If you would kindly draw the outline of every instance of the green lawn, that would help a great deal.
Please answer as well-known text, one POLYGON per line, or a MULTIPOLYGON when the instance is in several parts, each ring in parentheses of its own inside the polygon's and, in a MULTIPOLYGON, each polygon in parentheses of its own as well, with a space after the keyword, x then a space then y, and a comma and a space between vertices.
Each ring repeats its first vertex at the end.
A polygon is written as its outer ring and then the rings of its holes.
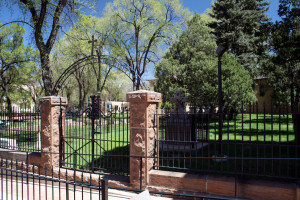
MULTIPOLYGON (((105 126, 101 126, 101 132, 99 127, 96 128, 94 138, 95 139, 94 146, 94 167, 99 169, 96 171, 109 172, 116 171, 122 173, 127 173, 128 169, 129 161, 128 154, 129 156, 129 126, 121 124, 116 126, 115 125, 105 126)), ((93 149, 92 134, 92 129, 91 125, 87 125, 83 126, 78 125, 76 126, 66 126, 65 161, 65 167, 74 167, 86 170, 90 169, 92 165, 92 155, 93 149)))
MULTIPOLYGON (((269 115, 258 114, 260 115, 252 114, 239 114, 231 120, 225 119, 223 123, 223 129, 222 140, 225 141, 249 141, 253 142, 257 141, 264 142, 290 142, 295 140, 294 130, 291 115, 280 115, 269 115)), ((197 119, 197 139, 199 140, 205 135, 210 140, 219 140, 218 119, 216 115, 213 119, 210 115, 210 118, 202 119, 197 119)), ((160 130, 159 139, 164 141, 164 129, 166 125, 160 126, 160 130)))
MULTIPOLYGON (((218 133, 218 118, 210 118, 206 124, 202 118, 197 125, 197 139, 202 138, 202 134, 207 135, 207 140, 203 141, 206 146, 197 150, 193 150, 191 145, 186 145, 187 152, 177 151, 172 148, 164 151, 160 151, 159 158, 159 163, 160 169, 179 171, 198 171, 207 173, 236 174, 240 174, 252 176, 259 178, 260 176, 277 177, 286 177, 290 180, 296 177, 300 178, 300 161, 295 159, 286 160, 285 158, 299 158, 300 152, 300 146, 295 143, 295 137, 291 115, 287 116, 272 115, 253 115, 246 114, 242 115, 237 115, 235 119, 229 120, 225 119, 223 125, 222 143, 221 144, 222 155, 229 156, 225 162, 218 162, 212 157, 219 154, 219 143, 217 142, 219 138, 218 133)), ((164 128, 160 127, 160 140, 164 140, 164 128)), ((202 143, 199 139, 197 143, 202 143)))
MULTIPOLYGON (((207 136, 209 145, 196 151, 185 152, 160 152, 160 167, 170 170, 179 170, 174 168, 179 168, 184 171, 188 171, 199 170, 203 172, 207 171, 211 171, 227 173, 260 173, 272 176, 295 176, 295 164, 300 165, 299 161, 267 160, 248 160, 249 157, 261 158, 265 157, 270 158, 277 158, 300 157, 299 146, 294 146, 295 137, 291 115, 273 115, 239 114, 231 120, 225 119, 223 124, 222 147, 222 152, 229 157, 242 157, 245 159, 229 160, 221 164, 216 162, 210 158, 218 152, 218 144, 214 141, 218 141, 218 119, 211 117, 207 119, 198 119, 197 128, 197 139, 201 139, 203 134, 207 136), (178 159, 169 159, 174 157, 178 159), (202 159, 195 157, 203 157, 202 159)), ((96 127, 94 138, 94 166, 97 171, 127 174, 129 166, 129 142, 130 138, 129 125, 124 124, 113 124, 122 118, 117 117, 112 119, 108 125, 104 125, 96 127)), ((92 165, 92 127, 85 119, 81 119, 81 124, 73 124, 65 127, 65 166, 89 170, 92 165)), ((12 136, 23 142, 33 142, 28 140, 29 132, 19 131, 12 136)), ((163 141, 164 126, 160 125, 159 132, 159 139, 163 141)), ((31 126, 31 123, 18 122, 13 127, 31 126)), ((2 132, 0 137, 8 137, 8 133, 2 132)), ((72 118, 74 121, 79 118, 72 118)), ((35 135, 33 140, 36 141, 35 135)))
POLYGON ((14 139, 19 150, 24 151, 40 151, 38 143, 37 145, 38 138, 38 134, 40 126, 40 122, 34 120, 32 121, 16 122, 12 122, 7 126, 2 126, 0 129, 0 136, 1 138, 5 138, 14 139))
MULTIPOLYGON (((225 120, 223 127, 223 140, 234 140, 270 142, 272 141, 277 142, 286 142, 295 140, 294 132, 292 120, 292 116, 290 115, 281 116, 277 115, 265 115, 261 114, 257 115, 252 113, 251 115, 247 114, 241 115, 241 114, 236 116, 236 120, 225 120)), ((214 134, 210 135, 211 139, 214 139, 214 134)), ((210 128, 212 125, 210 123, 210 128)))

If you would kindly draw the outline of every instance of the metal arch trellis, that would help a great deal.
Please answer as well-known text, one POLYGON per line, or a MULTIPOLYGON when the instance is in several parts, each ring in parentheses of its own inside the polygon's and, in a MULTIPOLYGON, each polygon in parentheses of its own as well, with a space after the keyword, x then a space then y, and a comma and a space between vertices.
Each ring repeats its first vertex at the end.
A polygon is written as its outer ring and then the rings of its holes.
MULTIPOLYGON (((99 63, 98 58, 96 55, 92 55, 80 59, 75 62, 66 69, 64 71, 60 76, 56 82, 52 90, 52 95, 57 95, 60 90, 64 84, 65 82, 69 77, 69 76, 77 70, 81 68, 87 66, 85 65, 99 63)), ((117 63, 117 59, 116 58, 112 58, 104 55, 102 55, 102 60, 114 61, 110 64, 114 65, 117 63)), ((117 66, 113 66, 116 68, 119 70, 120 70, 117 66)))
MULTIPOLYGON (((111 109, 110 112, 101 109, 101 102, 99 92, 98 96, 91 96, 92 101, 87 103, 87 107, 82 109, 82 112, 76 113, 69 111, 68 118, 64 123, 68 123, 68 127, 63 134, 62 110, 60 114, 59 132, 60 136, 60 166, 63 167, 80 169, 93 171, 102 171, 120 174, 128 174, 128 167, 129 163, 128 158, 124 155, 127 151, 128 142, 124 138, 128 136, 128 111, 123 109, 124 115, 117 111, 113 112, 111 109), (122 161, 126 167, 119 169, 115 162, 122 161), (118 152, 109 149, 113 145, 117 145, 121 145, 118 149, 117 147, 118 152), (120 136, 120 130, 123 133, 120 136), (118 131, 118 135, 116 136, 117 131, 118 131), (72 122, 70 124, 70 118, 72 122), (123 140, 121 138, 123 134, 123 140)), ((99 54, 85 57, 76 61, 66 69, 65 69, 56 82, 52 91, 52 95, 56 95, 63 87, 69 77, 77 70, 79 70, 91 64, 99 63, 99 54)), ((123 72, 119 66, 116 58, 103 55, 101 55, 101 60, 110 67, 111 67, 123 72)))
MULTIPOLYGON (((64 71, 60 76, 56 82, 52 90, 52 95, 57 95, 58 93, 62 88, 62 87, 67 79, 69 78, 69 76, 77 70, 81 68, 87 66, 85 65, 99 63, 98 55, 92 55, 80 59, 75 62, 66 69, 64 71)), ((117 58, 113 57, 109 57, 105 55, 101 55, 101 59, 103 60, 107 60, 112 63, 109 64, 111 65, 115 65, 114 68, 115 68, 122 72, 131 80, 132 80, 132 77, 131 77, 115 64, 118 62, 117 58)), ((142 81, 142 85, 146 88, 146 87, 142 81)))
POLYGON ((99 93, 97 96, 91 96, 91 102, 88 102, 87 106, 82 113, 70 114, 67 120, 71 119, 71 124, 68 120, 68 125, 65 125, 65 131, 63 134, 62 109, 60 115, 60 167, 75 168, 79 170, 88 170, 92 172, 102 172, 127 175, 129 168, 129 150, 127 147, 129 143, 128 139, 129 127, 129 110, 124 107, 114 111, 109 109, 105 110, 106 106, 102 104, 99 93), (118 165, 119 162, 124 165, 118 165))

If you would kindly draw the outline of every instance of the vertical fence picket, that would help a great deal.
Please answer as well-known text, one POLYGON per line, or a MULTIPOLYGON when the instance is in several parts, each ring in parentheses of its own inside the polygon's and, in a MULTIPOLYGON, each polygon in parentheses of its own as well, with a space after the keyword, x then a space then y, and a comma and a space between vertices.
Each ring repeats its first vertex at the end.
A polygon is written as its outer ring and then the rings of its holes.
POLYGON ((13 200, 13 193, 14 195, 13 188, 13 169, 12 171, 13 167, 13 163, 11 158, 10 165, 10 170, 11 174, 10 172, 11 182, 11 187, 10 185, 11 189, 11 196, 12 200, 13 200))
POLYGON ((39 199, 41 199, 41 165, 38 165, 38 172, 39 176, 38 177, 39 191, 39 199))
MULTIPOLYGON (((19 191, 18 184, 18 175, 19 177, 18 168, 18 160, 16 160, 16 199, 18 200, 19 191)), ((2 168, 2 165, 1 166, 2 168)))

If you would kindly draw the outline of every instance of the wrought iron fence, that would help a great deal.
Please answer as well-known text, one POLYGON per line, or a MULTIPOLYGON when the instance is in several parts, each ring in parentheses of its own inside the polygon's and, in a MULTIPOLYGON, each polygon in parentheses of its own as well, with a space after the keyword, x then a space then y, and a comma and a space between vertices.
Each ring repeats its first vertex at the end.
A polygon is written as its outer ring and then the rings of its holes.
POLYGON ((117 174, 128 175, 129 171, 129 137, 130 133, 129 126, 129 111, 127 107, 112 107, 109 103, 101 102, 98 96, 92 96, 91 101, 86 104, 84 108, 79 109, 71 109, 66 112, 65 127, 65 135, 61 137, 61 145, 64 150, 61 159, 61 166, 80 169, 117 174))
POLYGON ((40 131, 41 121, 41 117, 39 109, 32 108, 16 109, 11 109, 11 110, 4 108, 0 108, 0 148, 10 149, 15 150, 35 152, 39 152, 41 149, 41 140, 40 131))
POLYGON ((156 138, 156 161, 154 165, 155 169, 161 169, 175 171, 182 171, 243 176, 270 178, 271 179, 277 178, 285 180, 299 180, 300 176, 300 115, 299 110, 295 109, 292 111, 288 104, 276 105, 271 105, 268 109, 266 105, 254 104, 235 112, 229 111, 223 113, 222 133, 219 135, 219 113, 211 111, 210 107, 193 108, 185 113, 177 113, 174 111, 158 110, 155 119, 158 126, 156 138))
MULTIPOLYGON (((33 200, 37 199, 41 200, 54 199, 87 199, 94 200, 92 199, 106 200, 110 198, 115 199, 128 199, 135 196, 138 193, 143 192, 142 187, 139 189, 124 187, 109 186, 109 177, 103 178, 101 174, 97 174, 89 172, 80 172, 75 169, 52 168, 48 168, 45 166, 36 165, 18 161, 0 159, 0 199, 20 199, 33 200)), ((175 193, 170 192, 154 191, 148 191, 157 196, 162 196, 181 199, 207 199, 230 200, 245 200, 241 198, 221 196, 209 194, 175 193)), ((140 168, 141 172, 144 169, 140 168)))
POLYGON ((0 160, 0 182, 1 186, 0 191, 1 199, 37 199, 41 200, 45 199, 77 199, 83 199, 87 197, 90 199, 108 200, 108 187, 107 180, 103 180, 98 173, 98 175, 93 174, 93 182, 90 173, 89 181, 86 181, 83 177, 83 172, 80 177, 76 179, 76 170, 71 171, 60 169, 56 169, 56 171, 52 168, 48 169, 44 166, 40 166, 30 165, 27 163, 15 161, 0 160))

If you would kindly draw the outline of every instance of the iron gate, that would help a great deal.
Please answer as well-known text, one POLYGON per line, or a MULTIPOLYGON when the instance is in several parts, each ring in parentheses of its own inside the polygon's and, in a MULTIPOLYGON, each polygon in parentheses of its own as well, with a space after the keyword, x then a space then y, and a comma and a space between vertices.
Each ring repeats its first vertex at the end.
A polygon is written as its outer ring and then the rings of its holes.
POLYGON ((63 120, 61 111, 60 130, 60 163, 61 167, 72 168, 82 170, 88 170, 94 172, 100 172, 125 175, 128 175, 129 171, 129 112, 126 104, 118 105, 113 105, 109 103, 101 101, 99 96, 91 96, 91 101, 86 104, 82 109, 67 109, 65 120, 63 120), (62 127, 66 127, 64 131, 62 127))

